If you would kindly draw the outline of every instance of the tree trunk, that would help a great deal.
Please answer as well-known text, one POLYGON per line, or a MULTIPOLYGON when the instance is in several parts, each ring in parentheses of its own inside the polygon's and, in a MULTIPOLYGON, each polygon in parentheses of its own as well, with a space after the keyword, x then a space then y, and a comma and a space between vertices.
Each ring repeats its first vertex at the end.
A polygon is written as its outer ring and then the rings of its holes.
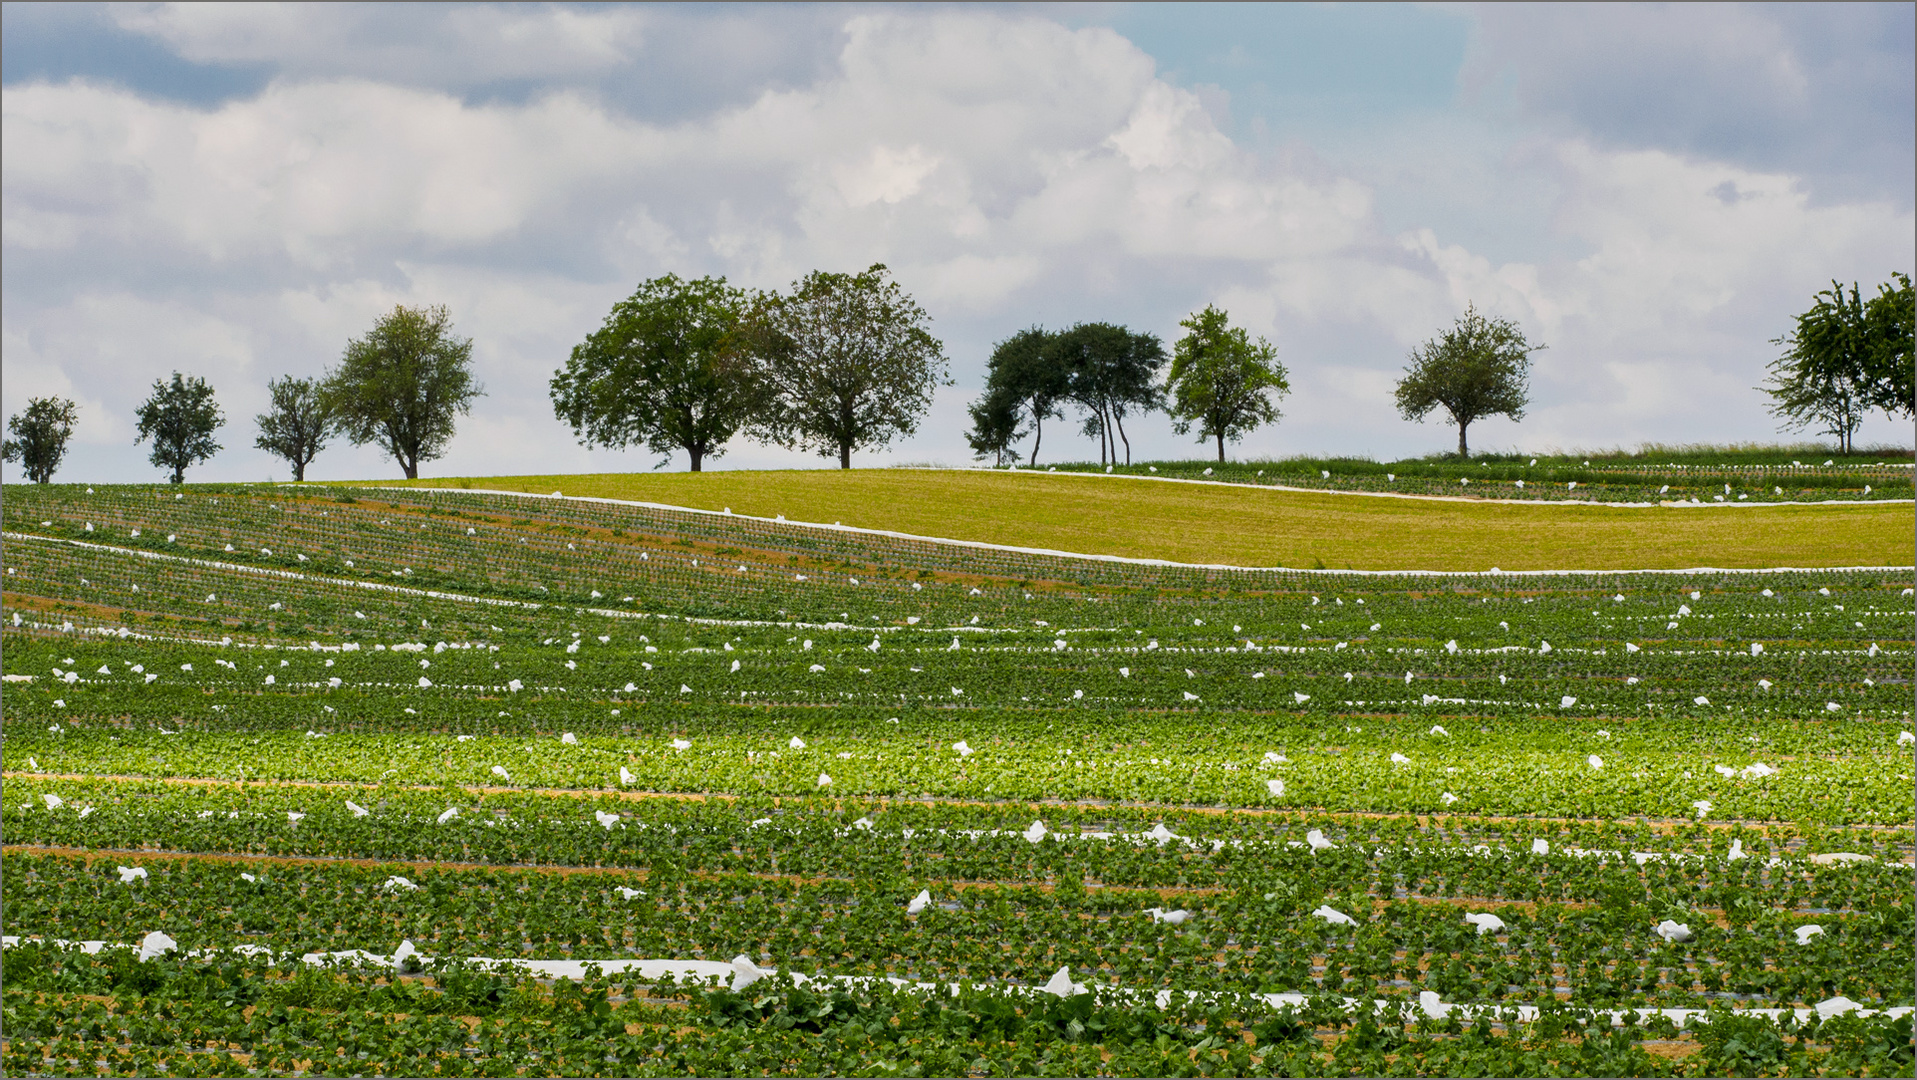
POLYGON ((1117 432, 1125 447, 1125 464, 1129 467, 1131 463, 1129 441, 1122 427, 1122 417, 1115 411, 1113 412, 1117 432))
POLYGON ((1466 438, 1466 434, 1468 426, 1468 422, 1459 422, 1459 429, 1458 454, 1461 459, 1468 459, 1468 450, 1466 438))
POLYGON ((176 465, 170 481, 170 483, 178 485, 183 483, 183 474, 184 466, 176 465))
POLYGON ((304 472, 305 464, 296 460, 293 463, 294 482, 304 482, 304 472))
POLYGON ((1221 431, 1216 434, 1218 450, 1218 462, 1221 464, 1225 463, 1225 444, 1224 433, 1221 431))
POLYGON ((848 443, 842 443, 840 447, 840 464, 842 469, 850 470, 850 461, 851 445, 848 443))
POLYGON ((411 480, 416 480, 418 475, 418 465, 416 459, 411 461, 402 458, 400 462, 406 479, 411 480))
POLYGON ((703 455, 703 448, 698 446, 687 447, 690 459, 690 472, 697 473, 701 471, 701 467, 703 455))
POLYGON ((1035 467, 1036 458, 1042 439, 1042 414, 1034 410, 1034 443, 1027 467, 1035 467))

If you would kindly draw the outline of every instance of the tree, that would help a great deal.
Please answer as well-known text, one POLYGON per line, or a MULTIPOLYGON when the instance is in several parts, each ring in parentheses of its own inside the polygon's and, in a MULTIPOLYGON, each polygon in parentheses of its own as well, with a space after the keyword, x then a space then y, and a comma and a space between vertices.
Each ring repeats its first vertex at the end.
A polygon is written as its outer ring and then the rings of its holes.
POLYGON ((684 281, 671 274, 642 283, 632 296, 616 305, 602 327, 573 349, 566 366, 555 374, 550 385, 556 416, 569 423, 583 444, 618 448, 639 443, 656 453, 688 452, 691 472, 700 472, 704 457, 722 454, 724 445, 761 406, 763 397, 749 365, 740 354, 739 329, 748 304, 745 294, 718 277, 684 281))
POLYGON ((1468 304, 1466 313, 1455 322, 1454 327, 1412 351, 1405 376, 1396 386, 1396 404, 1404 418, 1421 422, 1435 407, 1444 407, 1458 428, 1458 455, 1468 457, 1467 429, 1475 420, 1499 414, 1521 421, 1528 399, 1529 354, 1547 347, 1528 342, 1517 325, 1510 320, 1484 317, 1468 304))
POLYGON ((289 376, 268 382, 272 411, 255 416, 260 432, 254 445, 284 459, 289 463, 295 482, 304 482, 304 470, 324 447, 333 424, 317 380, 289 376))
POLYGON ((182 484, 185 469, 209 458, 223 448, 213 440, 212 433, 225 422, 221 411, 213 399, 213 390, 204 379, 173 372, 170 384, 156 379, 150 398, 137 410, 137 443, 151 439, 154 445, 149 460, 154 465, 172 469, 171 483, 182 484))
POLYGON ((1275 359, 1275 347, 1261 337, 1254 344, 1244 328, 1229 327, 1227 312, 1210 305, 1179 323, 1189 331, 1176 342, 1166 385, 1173 398, 1169 410, 1176 434, 1186 434, 1197 424, 1199 441, 1215 439, 1220 463, 1225 460, 1225 442, 1238 440, 1258 426, 1277 421, 1281 414, 1271 395, 1281 397, 1289 392, 1287 369, 1275 359))
POLYGON ((398 305, 363 337, 349 342, 340 367, 326 376, 321 395, 339 430, 357 446, 375 442, 395 457, 407 479, 417 479, 419 461, 439 458, 455 433, 455 415, 469 413, 471 402, 484 393, 470 373, 471 340, 450 335, 450 316, 444 306, 413 308, 398 305))
POLYGON ((1870 348, 1866 358, 1870 406, 1883 409, 1893 418, 1900 414, 1909 417, 1917 414, 1917 388, 1913 384, 1917 369, 1913 354, 1913 337, 1917 332, 1917 303, 1913 302, 1912 278, 1906 274, 1894 273, 1895 288, 1890 284, 1879 284, 1879 295, 1867 303, 1865 312, 1870 348))
POLYGON ((790 448, 813 450, 827 457, 836 453, 842 468, 849 468, 852 450, 884 447, 892 438, 913 433, 939 385, 950 385, 941 343, 928 332, 929 316, 889 277, 885 265, 877 264, 857 275, 816 271, 795 283, 790 296, 766 295, 758 297, 748 321, 745 343, 766 399, 749 428, 762 439, 790 448))
POLYGON ((974 425, 966 437, 976 459, 992 457, 996 466, 1004 465, 1006 457, 1013 454, 1012 446, 1026 434, 1020 403, 1007 392, 989 392, 968 409, 974 425))
MULTIPOLYGON (((1060 417, 1059 404, 1069 395, 1071 372, 1054 346, 1058 335, 1035 326, 1021 331, 998 343, 989 359, 984 401, 973 409, 975 425, 979 424, 982 407, 987 417, 1000 417, 1000 411, 1010 411, 1010 434, 1005 436, 1005 451, 1025 434, 1023 424, 1029 418, 1034 439, 1029 464, 1034 465, 1042 442, 1043 419, 1060 417)), ((968 436, 977 451, 981 442, 998 436, 976 426, 973 436, 968 436)))
POLYGON ((1126 464, 1130 465, 1130 446, 1121 421, 1130 409, 1145 411, 1159 407, 1163 396, 1155 380, 1166 359, 1162 344, 1154 335, 1132 333, 1126 327, 1105 323, 1080 324, 1055 336, 1050 345, 1054 366, 1067 373, 1066 395, 1088 413, 1082 430, 1100 441, 1100 465, 1117 461, 1118 442, 1124 443, 1126 464))
POLYGON ((1841 284, 1833 280, 1831 289, 1817 292, 1813 308, 1798 316, 1795 330, 1772 341, 1785 347, 1785 353, 1769 365, 1770 383, 1762 389, 1773 399, 1768 411, 1784 421, 1779 427, 1788 430, 1812 429, 1837 437, 1840 452, 1849 453, 1855 431, 1872 407, 1895 408, 1897 398, 1896 373, 1888 370, 1874 380, 1874 370, 1894 355, 1895 341, 1878 341, 1873 323, 1888 324, 1886 332, 1894 332, 1894 305, 1873 321, 1854 282, 1847 297, 1841 284))
POLYGON ((63 459, 76 417, 76 405, 71 399, 50 398, 29 398, 25 411, 10 418, 7 427, 14 437, 0 442, 0 460, 21 462, 31 482, 47 484, 63 459))

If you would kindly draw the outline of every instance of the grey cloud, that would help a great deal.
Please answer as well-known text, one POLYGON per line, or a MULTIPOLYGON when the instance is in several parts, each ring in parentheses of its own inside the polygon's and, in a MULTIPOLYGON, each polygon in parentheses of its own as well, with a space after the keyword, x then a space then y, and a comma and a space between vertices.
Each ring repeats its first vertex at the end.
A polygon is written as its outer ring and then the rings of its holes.
POLYGON ((357 78, 455 93, 470 101, 523 101, 562 87, 590 93, 632 116, 656 122, 674 122, 745 104, 764 93, 806 85, 829 72, 844 43, 845 10, 838 6, 687 7, 672 5, 528 5, 312 4, 304 5, 145 5, 110 9, 119 30, 157 44, 182 60, 209 68, 241 66, 299 80, 357 78))
POLYGON ((1820 201, 1886 197, 1910 206, 1917 158, 1917 67, 1911 46, 1917 9, 1907 4, 1812 4, 1806 5, 1670 4, 1486 4, 1477 9, 1478 26, 1462 77, 1469 96, 1495 109, 1504 90, 1521 116, 1616 147, 1655 148, 1805 177, 1820 201))

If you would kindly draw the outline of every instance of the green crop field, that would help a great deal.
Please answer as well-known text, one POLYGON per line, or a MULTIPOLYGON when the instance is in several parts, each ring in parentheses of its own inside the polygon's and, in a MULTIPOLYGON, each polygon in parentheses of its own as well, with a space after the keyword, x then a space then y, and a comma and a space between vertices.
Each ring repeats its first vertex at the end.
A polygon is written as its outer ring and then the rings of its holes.
POLYGON ((1262 489, 1255 469, 1226 486, 1054 474, 893 471, 491 479, 412 486, 10 486, 3 504, 5 986, 0 1067, 10 1074, 265 1075, 1909 1075, 1913 1065, 1912 505, 1609 507, 1564 502, 1455 502, 1262 489), (1015 548, 1147 556, 1172 564, 1089 559, 1015 548))
POLYGON ((718 511, 1062 551, 1234 566, 1395 570, 1671 569, 1909 565, 1917 521, 1911 500, 1813 505, 1606 506, 1568 500, 1524 502, 1410 499, 1066 474, 936 470, 837 470, 466 478, 416 484, 644 501, 718 511))

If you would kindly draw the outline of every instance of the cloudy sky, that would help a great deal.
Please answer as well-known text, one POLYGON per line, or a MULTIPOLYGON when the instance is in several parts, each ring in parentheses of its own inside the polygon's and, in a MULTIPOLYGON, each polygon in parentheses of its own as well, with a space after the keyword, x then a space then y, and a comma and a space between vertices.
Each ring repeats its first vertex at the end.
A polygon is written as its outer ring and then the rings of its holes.
MULTIPOLYGON (((1403 422, 1389 402, 1407 352, 1474 302, 1541 339, 1528 417, 1475 424, 1474 447, 1536 449, 1778 438, 1757 386, 1792 315, 1833 278, 1871 285, 1911 268, 1916 117, 1912 5, 1737 6, 661 6, 7 5, 0 25, 1 408, 53 393, 78 400, 82 417, 62 480, 154 480, 131 415, 153 381, 176 369, 210 379, 228 416, 222 453, 189 480, 286 479, 287 466, 251 446, 269 377, 318 374, 393 304, 447 304, 488 391, 430 475, 652 468, 652 454, 583 449, 553 416, 545 385, 557 365, 640 280, 669 271, 777 288, 814 269, 853 270, 884 261, 931 314, 955 376, 917 436, 854 462, 968 462, 962 430, 993 342, 1025 326, 1112 320, 1175 339, 1180 318, 1210 302, 1276 344, 1292 378, 1283 421, 1237 446, 1238 455, 1426 453, 1456 444, 1447 424, 1403 422)), ((338 445, 319 457, 316 478, 398 475, 373 449, 338 445)), ((1204 454, 1157 417, 1132 429, 1144 457, 1204 454)), ((827 464, 737 440, 716 468, 827 464)), ((1046 456, 1095 457, 1094 441, 1053 429, 1046 456)), ((1909 445, 1910 426, 1875 417, 1859 437, 1909 445)))

